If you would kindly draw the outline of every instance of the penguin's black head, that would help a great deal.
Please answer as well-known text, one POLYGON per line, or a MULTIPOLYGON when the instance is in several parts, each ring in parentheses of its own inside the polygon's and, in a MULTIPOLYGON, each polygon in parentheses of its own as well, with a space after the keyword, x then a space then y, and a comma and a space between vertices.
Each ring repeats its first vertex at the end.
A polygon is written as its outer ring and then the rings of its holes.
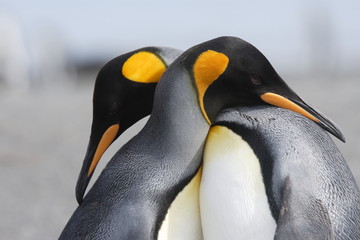
POLYGON ((295 92, 291 90, 276 72, 264 55, 252 45, 241 39, 233 37, 221 37, 198 45, 188 50, 190 54, 194 58, 189 58, 188 64, 192 64, 192 73, 197 90, 201 109, 206 120, 211 124, 222 109, 237 106, 245 106, 269 104, 288 109, 306 116, 343 141, 344 137, 338 127, 325 117, 305 103, 295 92))
POLYGON ((98 162, 105 151, 119 135, 139 120, 151 113, 154 94, 157 83, 168 66, 181 52, 178 50, 169 48, 147 47, 117 57, 106 64, 100 71, 96 79, 93 97, 93 119, 90 138, 86 154, 76 187, 76 196, 79 203, 81 203, 87 186, 98 162))

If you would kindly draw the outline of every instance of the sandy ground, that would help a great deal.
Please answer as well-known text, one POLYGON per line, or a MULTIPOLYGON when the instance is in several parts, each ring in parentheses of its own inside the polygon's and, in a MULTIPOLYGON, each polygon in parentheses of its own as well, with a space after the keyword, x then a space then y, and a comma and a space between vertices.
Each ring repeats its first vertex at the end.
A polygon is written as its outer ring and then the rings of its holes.
MULTIPOLYGON (((94 75, 88 75, 89 83, 71 84, 65 87, 51 87, 29 92, 24 92, 0 90, 0 188, 1 192, 0 203, 0 239, 30 239, 34 240, 51 239, 57 239, 62 229, 77 205, 74 192, 76 181, 86 149, 91 122, 91 104, 94 75)), ((335 140, 349 164, 358 183, 360 183, 360 106, 360 85, 359 80, 355 78, 329 81, 319 79, 298 80, 288 81, 290 86, 306 101, 332 119, 342 128, 347 140, 346 144, 335 140)), ((124 142, 143 124, 138 124, 130 130, 105 154, 104 159, 109 159, 120 146, 124 142)), ((93 178, 94 180, 107 161, 103 160, 93 178)))

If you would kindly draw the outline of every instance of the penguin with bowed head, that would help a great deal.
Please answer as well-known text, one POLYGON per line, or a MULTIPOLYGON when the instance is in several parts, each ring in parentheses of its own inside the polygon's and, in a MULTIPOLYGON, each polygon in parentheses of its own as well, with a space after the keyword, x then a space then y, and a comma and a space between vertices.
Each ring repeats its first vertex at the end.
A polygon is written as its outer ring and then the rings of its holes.
POLYGON ((155 89, 158 82, 168 66, 183 52, 179 50, 165 47, 145 47, 134 51, 124 54, 113 59, 103 66, 98 75, 95 84, 93 98, 93 119, 89 143, 80 173, 76 187, 76 198, 79 204, 82 203, 84 194, 99 161, 104 153, 117 138, 126 130, 139 120, 151 113, 155 89))

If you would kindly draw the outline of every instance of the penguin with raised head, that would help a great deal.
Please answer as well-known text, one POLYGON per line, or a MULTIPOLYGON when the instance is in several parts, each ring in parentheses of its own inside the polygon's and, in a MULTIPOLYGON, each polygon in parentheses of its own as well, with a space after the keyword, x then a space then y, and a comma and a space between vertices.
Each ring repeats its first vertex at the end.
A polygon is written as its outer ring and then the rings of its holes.
POLYGON ((232 106, 253 105, 268 103, 285 107, 289 105, 296 106, 298 110, 316 117, 318 123, 336 136, 342 138, 342 134, 337 127, 303 102, 282 80, 265 57, 252 45, 238 38, 232 37, 222 37, 202 43, 191 48, 179 56, 169 67, 162 77, 156 88, 152 113, 144 128, 132 139, 119 150, 103 171, 69 221, 59 239, 81 239, 85 238, 96 239, 157 239, 167 213, 179 217, 167 227, 167 238, 172 239, 202 239, 198 193, 203 149, 210 125, 221 110, 232 106), (181 209, 197 209, 190 213, 181 209), (172 235, 180 229, 181 234, 172 235))
POLYGON ((205 239, 340 239, 360 239, 360 191, 346 162, 334 143, 326 132, 313 122, 303 116, 287 110, 270 106, 257 106, 255 107, 241 107, 226 110, 218 116, 210 130, 204 153, 204 160, 200 191, 200 201, 203 230, 205 239))
POLYGON ((85 191, 96 167, 103 154, 110 145, 127 129, 139 120, 151 113, 155 88, 158 81, 168 66, 179 56, 182 51, 176 49, 163 47, 146 47, 122 55, 113 59, 103 66, 98 75, 95 84, 93 98, 93 120, 88 147, 78 179, 76 187, 76 197, 79 204, 82 202, 85 191))

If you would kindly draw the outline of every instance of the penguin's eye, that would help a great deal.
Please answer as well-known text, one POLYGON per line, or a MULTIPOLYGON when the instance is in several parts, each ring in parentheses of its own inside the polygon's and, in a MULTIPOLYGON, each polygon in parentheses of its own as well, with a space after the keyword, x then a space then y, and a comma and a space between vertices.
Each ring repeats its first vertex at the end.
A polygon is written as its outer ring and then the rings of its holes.
POLYGON ((262 81, 260 77, 252 75, 250 75, 250 80, 252 84, 257 85, 262 85, 262 81))
POLYGON ((111 106, 109 110, 109 113, 111 116, 116 114, 117 112, 118 114, 119 108, 119 104, 118 106, 117 102, 114 102, 111 106))

